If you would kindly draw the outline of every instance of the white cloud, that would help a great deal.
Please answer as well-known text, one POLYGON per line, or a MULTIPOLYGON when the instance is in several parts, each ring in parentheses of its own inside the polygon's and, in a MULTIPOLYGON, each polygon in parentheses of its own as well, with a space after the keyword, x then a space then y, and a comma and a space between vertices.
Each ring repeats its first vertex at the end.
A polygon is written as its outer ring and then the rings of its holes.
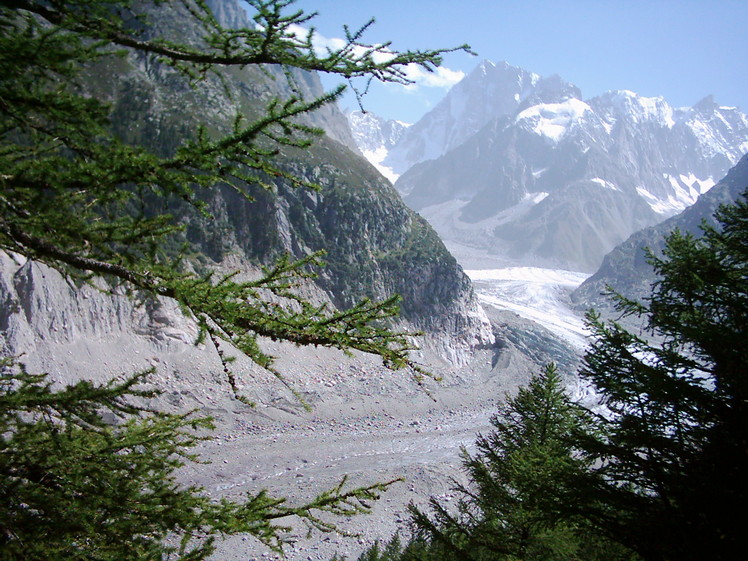
MULTIPOLYGON (((315 51, 318 56, 323 56, 330 50, 337 50, 343 48, 347 42, 340 38, 327 38, 315 32, 312 38, 312 44, 315 51)), ((301 26, 295 24, 288 27, 288 31, 294 35, 294 37, 300 41, 306 41, 309 31, 309 30, 301 26)))
MULTIPOLYGON (((401 86, 412 92, 420 87, 439 88, 449 88, 461 80, 466 75, 462 71, 454 70, 441 66, 430 72, 415 64, 410 64, 405 67, 405 76, 414 83, 401 86)), ((311 40, 317 56, 325 56, 329 50, 333 51, 343 48, 347 42, 341 38, 329 38, 315 32, 311 40)), ((309 30, 297 25, 291 25, 288 30, 299 40, 306 40, 309 30)), ((379 51, 373 54, 374 61, 379 63, 385 62, 394 57, 394 53, 379 51)), ((353 53, 360 54, 366 51, 362 48, 356 48, 353 53)))
POLYGON ((416 64, 411 64, 406 67, 406 74, 408 78, 416 83, 405 87, 411 88, 419 86, 439 88, 448 88, 454 85, 464 78, 465 73, 458 70, 454 70, 441 66, 436 68, 433 72, 429 72, 416 64))

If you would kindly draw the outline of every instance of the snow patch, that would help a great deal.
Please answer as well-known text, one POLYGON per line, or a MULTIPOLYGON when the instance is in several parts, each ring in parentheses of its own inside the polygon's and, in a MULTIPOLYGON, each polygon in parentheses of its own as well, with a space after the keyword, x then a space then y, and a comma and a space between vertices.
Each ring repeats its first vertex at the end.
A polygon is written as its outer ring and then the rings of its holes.
POLYGON ((591 182, 596 183, 600 185, 605 188, 615 191, 621 191, 614 184, 608 181, 597 177, 590 180, 591 182))
POLYGON ((494 233, 496 227, 511 222, 519 221, 526 215, 529 210, 549 196, 548 192, 526 193, 518 203, 496 214, 478 222, 465 222, 460 218, 463 208, 468 204, 469 200, 454 199, 422 208, 419 212, 434 228, 443 240, 456 243, 473 249, 488 250, 495 240, 494 233))
POLYGON ((519 113, 515 122, 526 121, 535 133, 550 139, 554 142, 559 142, 573 125, 582 118, 585 112, 592 111, 589 105, 580 100, 573 98, 561 103, 541 104, 529 108, 519 113))
POLYGON ((491 61, 487 59, 485 59, 480 63, 479 68, 481 73, 484 77, 487 73, 488 69, 492 69, 496 68, 496 65, 491 61))
POLYGON ((529 201, 534 205, 539 203, 545 199, 550 194, 547 192, 538 192, 534 193, 528 193, 523 197, 523 201, 529 201))
POLYGON ((701 179, 697 178, 693 173, 686 175, 682 174, 677 177, 667 174, 663 174, 664 178, 668 180, 672 189, 671 193, 666 197, 658 197, 643 187, 637 187, 637 192, 649 205, 653 210, 659 214, 670 216, 680 212, 695 202, 701 194, 705 193, 715 185, 714 178, 701 179))
POLYGON ((661 97, 643 97, 630 90, 620 90, 609 93, 615 105, 624 115, 635 123, 647 121, 654 121, 667 128, 671 128, 675 125, 674 112, 673 108, 661 97))
POLYGON ((748 148, 748 139, 735 148, 733 142, 736 135, 739 141, 745 138, 748 127, 748 120, 744 114, 718 111, 709 116, 708 121, 704 121, 701 114, 692 111, 685 123, 695 136, 701 148, 702 156, 709 157, 724 154, 734 163, 738 161, 748 148))
POLYGON ((687 122, 687 125, 691 130, 701 146, 704 156, 711 157, 724 151, 724 148, 719 141, 714 135, 710 126, 702 121, 697 119, 692 119, 687 122))
POLYGON ((382 162, 386 158, 388 151, 385 147, 381 146, 375 150, 362 150, 362 153, 367 160, 385 177, 393 184, 396 182, 400 175, 395 173, 392 168, 383 165, 382 162))
POLYGON ((646 118, 659 121, 669 128, 671 128, 675 125, 675 121, 673 118, 673 109, 660 97, 655 98, 639 97, 638 100, 641 107, 646 118))

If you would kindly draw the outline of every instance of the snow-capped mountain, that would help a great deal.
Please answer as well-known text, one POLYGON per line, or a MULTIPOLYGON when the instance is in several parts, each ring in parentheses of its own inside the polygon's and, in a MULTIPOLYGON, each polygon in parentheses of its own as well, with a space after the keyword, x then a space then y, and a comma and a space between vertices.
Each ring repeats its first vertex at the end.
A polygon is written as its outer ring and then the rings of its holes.
POLYGON ((736 108, 720 106, 709 96, 690 108, 672 108, 663 98, 647 98, 630 91, 614 91, 585 101, 577 88, 556 77, 544 79, 520 69, 485 62, 451 90, 437 108, 410 127, 383 162, 401 170, 407 165, 402 162, 419 160, 395 184, 407 203, 430 221, 459 258, 461 247, 481 250, 515 264, 548 266, 591 272, 597 269, 605 254, 635 231, 657 223, 689 206, 727 172, 748 149, 748 118, 736 108), (482 105, 475 100, 482 88, 487 92, 482 105), (491 105, 486 99, 502 100, 491 105))
POLYGON ((542 78, 538 75, 503 62, 496 64, 484 59, 477 68, 452 88, 436 106, 403 134, 402 138, 389 152, 383 163, 399 175, 419 162, 435 159, 464 142, 494 118, 513 113, 526 102, 540 96, 548 99, 550 92, 568 91, 568 95, 580 95, 576 87, 566 83, 557 76, 542 78))
POLYGON ((386 177, 394 183, 397 177, 392 170, 381 163, 389 151, 400 139, 411 124, 396 120, 386 120, 370 112, 352 111, 345 113, 353 135, 359 149, 368 160, 386 177))

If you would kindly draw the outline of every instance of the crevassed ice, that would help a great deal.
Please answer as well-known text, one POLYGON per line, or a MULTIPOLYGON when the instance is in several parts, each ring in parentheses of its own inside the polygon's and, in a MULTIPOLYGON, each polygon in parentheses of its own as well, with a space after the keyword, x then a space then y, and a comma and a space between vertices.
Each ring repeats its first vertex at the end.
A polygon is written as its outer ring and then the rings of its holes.
POLYGON ((584 273, 560 269, 553 269, 526 266, 522 267, 509 267, 498 269, 479 269, 465 270, 465 272, 472 280, 493 281, 504 281, 511 280, 564 286, 572 288, 576 288, 590 276, 588 273, 584 273))
POLYGON ((482 303, 496 308, 510 310, 545 327, 580 350, 586 346, 588 332, 581 317, 567 306, 566 299, 569 293, 583 282, 590 275, 578 272, 531 267, 508 267, 510 268, 483 270, 465 270, 466 274, 476 283, 475 289, 482 303))

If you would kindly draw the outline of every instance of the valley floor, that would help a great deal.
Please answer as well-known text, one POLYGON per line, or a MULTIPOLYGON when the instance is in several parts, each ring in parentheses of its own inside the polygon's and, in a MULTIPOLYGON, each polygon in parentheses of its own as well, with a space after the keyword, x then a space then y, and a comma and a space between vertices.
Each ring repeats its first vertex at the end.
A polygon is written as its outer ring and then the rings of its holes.
MULTIPOLYGON (((452 478, 460 478, 460 446, 471 446, 478 432, 487 430, 498 403, 550 360, 558 362, 571 377, 580 353, 562 335, 580 335, 564 299, 578 277, 526 269, 471 272, 498 341, 495 346, 475 351, 469 364, 451 366, 426 347, 418 359, 443 378, 442 382, 424 381, 428 394, 406 372, 386 370, 379 359, 356 352, 352 358, 336 351, 269 342, 262 350, 279 358, 275 365, 287 383, 313 407, 307 412, 284 384, 239 356, 232 366, 241 392, 258 403, 253 409, 234 399, 214 350, 195 343, 195 328, 165 302, 147 317, 133 309, 126 296, 109 298, 92 289, 74 296, 62 277, 36 267, 27 267, 23 279, 39 287, 21 299, 10 276, 23 265, 17 263, 2 280, 7 292, 31 310, 55 311, 51 322, 46 313, 15 314, 7 334, 27 353, 29 372, 55 372, 54 383, 68 383, 70 372, 99 382, 152 367, 156 370, 148 380, 164 392, 149 405, 157 410, 197 411, 214 417, 218 428, 212 440, 202 443, 201 456, 210 464, 190 464, 179 474, 184 482, 203 486, 212 496, 235 496, 267 489, 294 504, 337 485, 348 474, 351 487, 404 478, 391 486, 373 506, 373 514, 340 521, 340 528, 361 535, 349 538, 336 533, 308 535, 305 527, 292 527, 285 557, 291 561, 329 560, 335 553, 353 560, 377 539, 388 540, 396 531, 407 532, 406 506, 412 501, 423 505, 431 495, 451 500, 452 478), (541 325, 529 319, 531 309, 545 313, 543 320, 558 314, 566 323, 541 325)), ((237 537, 221 542, 213 561, 246 561, 272 559, 274 555, 252 538, 237 537)))
MULTIPOLYGON (((201 457, 212 461, 212 471, 196 464, 185 473, 185 480, 203 485, 214 494, 234 496, 264 488, 288 497, 291 503, 301 501, 336 485, 347 475, 350 487, 403 478, 386 490, 369 515, 334 520, 341 528, 358 536, 347 537, 335 532, 324 534, 314 530, 308 537, 306 528, 297 523, 287 537, 286 558, 290 561, 329 560, 336 554, 353 560, 377 539, 386 540, 396 532, 408 534, 406 506, 411 502, 423 505, 431 495, 450 500, 450 478, 460 478, 459 453, 461 446, 471 446, 478 431, 486 430, 494 407, 472 410, 467 408, 443 410, 437 407, 416 415, 370 414, 339 419, 312 418, 298 421, 278 421, 231 432, 205 445, 201 457)), ((221 542, 214 558, 227 561, 273 559, 281 559, 252 539, 237 537, 221 542)))
MULTIPOLYGON (((335 485, 347 474, 351 487, 404 478, 385 491, 370 515, 338 520, 341 528, 359 535, 350 538, 337 533, 307 533, 307 528, 296 524, 287 537, 286 558, 290 561, 330 560, 334 554, 353 560, 376 540, 387 540, 396 532, 408 536, 407 504, 424 505, 432 495, 446 502, 454 499, 452 478, 462 479, 459 454, 462 446, 471 447, 477 434, 489 430, 489 420, 502 396, 525 381, 530 367, 519 362, 518 354, 507 351, 499 358, 485 350, 471 366, 446 378, 443 384, 433 387, 433 401, 424 393, 403 392, 378 374, 354 395, 341 388, 318 396, 312 413, 303 413, 296 407, 265 407, 249 412, 244 416, 225 416, 220 436, 204 445, 201 457, 212 462, 208 468, 197 464, 184 471, 185 481, 202 485, 214 496, 235 496, 265 488, 299 502, 335 485), (334 398, 334 392, 351 396, 343 402, 334 398)), ((570 272, 527 268, 468 270, 480 298, 494 320, 512 315, 520 333, 553 333, 572 353, 580 351, 585 339, 581 319, 565 305, 568 294, 586 275, 570 272)), ((237 537, 220 542, 215 561, 281 559, 252 539, 237 537)), ((333 361, 326 367, 333 371, 341 367, 333 361)), ((302 354, 288 363, 304 362, 302 354)))

